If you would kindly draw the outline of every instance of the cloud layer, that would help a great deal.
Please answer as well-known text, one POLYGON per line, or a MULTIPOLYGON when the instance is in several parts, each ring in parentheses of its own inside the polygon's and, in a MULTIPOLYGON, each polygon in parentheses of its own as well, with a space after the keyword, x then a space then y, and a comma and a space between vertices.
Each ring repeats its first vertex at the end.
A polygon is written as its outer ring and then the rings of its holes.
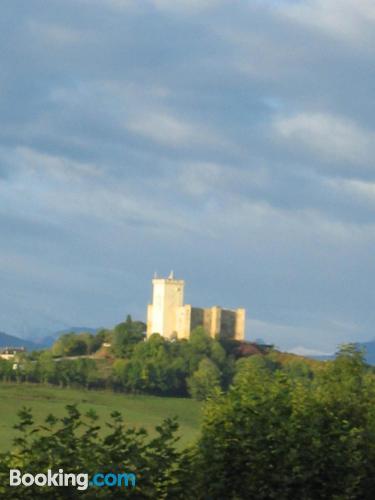
POLYGON ((29 336, 73 324, 110 325, 119 321, 129 312, 144 318, 153 271, 166 274, 172 269, 187 281, 187 301, 199 305, 245 306, 248 311, 248 338, 260 337, 286 348, 303 348, 327 352, 343 341, 372 338, 375 317, 373 303, 375 224, 375 121, 373 92, 375 13, 371 1, 333 0, 240 2, 208 1, 129 0, 29 1, 4 1, 0 23, 1 62, 0 69, 0 274, 3 285, 0 294, 0 329, 29 336))

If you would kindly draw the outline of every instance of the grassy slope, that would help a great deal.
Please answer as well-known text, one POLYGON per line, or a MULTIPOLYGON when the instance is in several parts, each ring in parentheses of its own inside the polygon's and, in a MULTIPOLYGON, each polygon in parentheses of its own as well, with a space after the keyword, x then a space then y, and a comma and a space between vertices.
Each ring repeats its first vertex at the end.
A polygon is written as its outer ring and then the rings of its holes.
POLYGON ((10 448, 12 440, 16 433, 12 428, 16 420, 17 411, 24 406, 32 408, 35 420, 39 423, 50 413, 59 416, 64 415, 64 405, 78 403, 80 411, 85 412, 92 407, 100 418, 99 423, 104 424, 113 410, 121 411, 126 422, 131 426, 143 427, 150 431, 166 417, 178 416, 180 427, 179 433, 181 437, 180 445, 184 446, 193 442, 198 435, 201 416, 201 405, 194 400, 179 398, 164 398, 149 396, 136 396, 117 394, 105 391, 88 391, 81 389, 64 389, 27 384, 10 384, 0 383, 0 452, 10 448))

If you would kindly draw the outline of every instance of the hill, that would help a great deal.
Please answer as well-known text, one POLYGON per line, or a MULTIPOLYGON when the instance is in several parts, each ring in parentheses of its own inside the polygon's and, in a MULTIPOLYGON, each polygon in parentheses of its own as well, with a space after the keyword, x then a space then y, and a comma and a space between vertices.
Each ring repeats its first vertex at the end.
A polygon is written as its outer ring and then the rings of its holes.
POLYGON ((98 332, 99 328, 94 328, 82 326, 74 326, 69 328, 55 332, 42 338, 38 340, 39 347, 47 348, 51 347, 58 338, 65 334, 70 333, 82 333, 82 332, 94 334, 98 332))
POLYGON ((7 334, 3 332, 0 332, 0 348, 9 347, 24 347, 28 350, 31 350, 40 349, 40 346, 36 343, 32 341, 24 339, 11 335, 7 334))
POLYGON ((40 339, 34 341, 27 339, 21 338, 17 336, 8 334, 0 331, 0 349, 6 347, 25 347, 28 351, 37 350, 43 349, 51 347, 56 340, 63 334, 72 332, 76 333, 87 332, 91 333, 95 333, 99 330, 97 329, 86 327, 72 327, 67 329, 56 332, 50 335, 40 339))

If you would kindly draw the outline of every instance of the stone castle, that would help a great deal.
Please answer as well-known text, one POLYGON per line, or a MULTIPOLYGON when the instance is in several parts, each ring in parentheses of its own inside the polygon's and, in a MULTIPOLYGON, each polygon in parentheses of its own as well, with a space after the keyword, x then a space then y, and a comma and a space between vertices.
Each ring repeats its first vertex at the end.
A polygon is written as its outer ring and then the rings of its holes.
POLYGON ((148 305, 147 316, 147 335, 148 337, 154 333, 158 333, 168 338, 172 338, 185 339, 189 338, 191 331, 198 326, 203 326, 212 338, 218 337, 227 339, 244 340, 245 336, 245 309, 241 308, 234 310, 223 309, 217 306, 209 308, 199 308, 184 304, 184 280, 175 280, 172 272, 167 279, 154 277, 152 281, 153 287, 153 297, 152 304, 148 305))

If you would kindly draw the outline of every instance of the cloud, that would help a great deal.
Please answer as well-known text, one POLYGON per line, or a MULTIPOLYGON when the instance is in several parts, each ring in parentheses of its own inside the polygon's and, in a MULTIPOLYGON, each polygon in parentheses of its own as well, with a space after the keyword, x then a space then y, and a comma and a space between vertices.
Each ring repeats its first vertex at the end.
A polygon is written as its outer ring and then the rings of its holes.
POLYGON ((346 342, 350 342, 356 335, 352 332, 348 332, 345 327, 339 327, 335 322, 325 318, 321 319, 320 324, 312 325, 308 327, 301 325, 297 326, 292 324, 283 324, 250 318, 247 322, 248 324, 248 339, 263 338, 265 342, 274 344, 277 348, 303 356, 329 355, 335 352, 339 344, 346 342), (325 350, 319 349, 319 345, 325 345, 325 350), (326 338, 328 342, 322 343, 323 338, 326 338), (303 345, 297 343, 303 339, 303 345))
POLYGON ((222 0, 180 0, 176 1, 170 0, 80 0, 81 3, 92 4, 93 2, 104 7, 109 7, 118 10, 125 10, 142 11, 153 8, 162 12, 168 12, 180 14, 192 13, 198 13, 222 4, 222 0))
POLYGON ((177 2, 172 0, 150 0, 150 3, 154 4, 158 9, 165 10, 175 11, 180 12, 180 11, 187 12, 185 11, 192 12, 203 11, 219 5, 222 3, 222 0, 181 0, 177 2))
POLYGON ((0 305, 3 314, 0 329, 30 331, 53 327, 54 319, 72 324, 111 325, 129 312, 143 319, 153 270, 169 272, 170 267, 187 280, 191 303, 206 305, 220 303, 225 307, 244 305, 248 310, 251 339, 254 317, 266 323, 271 340, 291 348, 297 346, 324 351, 349 335, 343 324, 360 325, 349 334, 359 340, 368 336, 375 319, 371 290, 375 277, 372 264, 375 239, 373 194, 375 181, 374 158, 373 53, 371 7, 370 3, 332 2, 241 2, 141 0, 137 1, 106 0, 50 2, 31 0, 21 6, 6 0, 0 21, 0 44, 12 50, 3 50, 0 74, 0 222, 3 290, 0 305))
POLYGON ((49 23, 42 23, 31 20, 29 23, 29 28, 34 38, 41 40, 48 44, 65 45, 75 45, 82 42, 83 40, 87 40, 89 36, 91 36, 87 30, 79 30, 67 27, 62 25, 49 23))
POLYGON ((284 4, 281 8, 282 12, 288 16, 291 20, 298 22, 322 32, 332 37, 337 38, 349 44, 354 41, 355 42, 367 43, 369 39, 373 39, 373 33, 375 22, 375 7, 372 0, 364 0, 360 2, 353 0, 309 0, 304 2, 284 4))
POLYGON ((204 197, 208 199, 216 196, 220 193, 234 196, 238 198, 242 190, 250 187, 259 188, 267 185, 269 181, 268 173, 262 168, 256 168, 242 169, 230 164, 229 165, 212 162, 183 162, 176 166, 176 177, 174 180, 174 189, 176 185, 187 194, 193 197, 204 197))
POLYGON ((198 124, 194 124, 184 121, 164 112, 152 112, 145 114, 141 114, 130 119, 126 126, 129 130, 152 140, 158 143, 174 147, 183 147, 188 148, 195 145, 204 145, 209 147, 220 144, 219 138, 215 137, 213 133, 204 127, 198 124))
POLYGON ((142 4, 140 1, 130 0, 79 0, 81 4, 91 6, 95 4, 96 7, 106 7, 123 10, 124 9, 128 10, 133 9, 138 5, 142 4))
POLYGON ((69 180, 71 181, 88 177, 101 176, 101 171, 97 165, 76 161, 63 156, 57 156, 44 153, 25 147, 17 147, 12 151, 3 151, 5 161, 15 169, 21 169, 23 177, 31 174, 36 175, 48 175, 58 180, 69 180))
MULTIPOLYGON (((172 212, 155 198, 151 199, 146 192, 141 193, 133 181, 120 179, 107 173, 105 167, 72 160, 63 156, 50 156, 28 148, 17 148, 13 151, 3 151, 3 158, 12 168, 11 178, 0 187, 3 202, 25 218, 30 216, 29 206, 33 206, 32 212, 37 220, 54 222, 62 217, 75 218, 86 217, 91 219, 126 227, 130 225, 148 226, 150 231, 155 230, 160 233, 174 231, 194 231, 194 226, 176 212, 172 212)), ((67 223, 64 218, 60 223, 67 223)))
POLYGON ((361 180, 357 179, 335 178, 330 178, 325 181, 333 190, 341 192, 345 196, 349 196, 353 198, 358 202, 361 202, 365 204, 370 204, 374 209, 375 201, 375 182, 361 180))
POLYGON ((296 148, 305 147, 311 152, 327 161, 340 162, 345 162, 371 168, 375 149, 375 132, 364 129, 352 121, 341 117, 324 113, 299 113, 291 116, 280 116, 276 118, 273 125, 276 133, 281 139, 289 143, 296 148))

